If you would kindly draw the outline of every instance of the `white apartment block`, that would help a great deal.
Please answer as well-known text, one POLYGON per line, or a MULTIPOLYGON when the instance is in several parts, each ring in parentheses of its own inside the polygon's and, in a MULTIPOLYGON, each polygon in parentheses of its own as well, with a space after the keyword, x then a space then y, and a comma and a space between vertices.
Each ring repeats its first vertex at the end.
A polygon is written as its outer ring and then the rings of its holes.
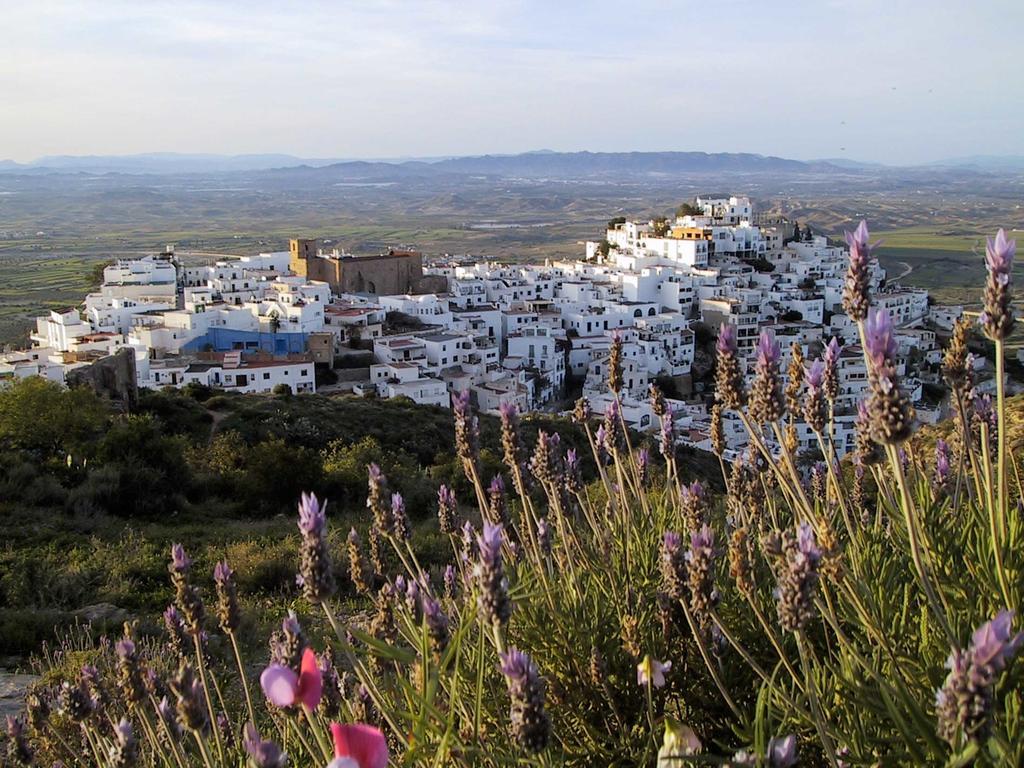
POLYGON ((193 357, 181 356, 154 359, 136 358, 140 386, 154 388, 170 387, 180 388, 192 383, 233 392, 249 394, 272 392, 277 385, 287 385, 292 393, 312 393, 316 391, 313 357, 308 355, 274 356, 234 352, 210 353, 193 357))

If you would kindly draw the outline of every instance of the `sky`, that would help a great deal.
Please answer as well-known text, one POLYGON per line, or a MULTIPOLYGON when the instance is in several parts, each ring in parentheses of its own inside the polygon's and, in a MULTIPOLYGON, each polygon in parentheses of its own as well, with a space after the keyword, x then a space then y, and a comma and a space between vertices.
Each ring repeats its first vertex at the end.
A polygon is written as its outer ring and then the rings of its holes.
POLYGON ((127 154, 164 151, 219 154, 288 153, 310 158, 383 158, 521 152, 535 150, 754 152, 798 159, 833 158, 908 164, 976 154, 1024 154, 1024 3, 1019 0, 682 0, 477 2, 373 0, 220 0, 0 0, 0 157, 23 162, 51 154, 127 154))

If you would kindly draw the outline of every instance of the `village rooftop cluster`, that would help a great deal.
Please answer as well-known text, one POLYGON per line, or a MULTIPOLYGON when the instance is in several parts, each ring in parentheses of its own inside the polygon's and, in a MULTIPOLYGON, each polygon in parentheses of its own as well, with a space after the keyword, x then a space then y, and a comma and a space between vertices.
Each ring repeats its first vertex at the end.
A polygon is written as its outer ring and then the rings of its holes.
MULTIPOLYGON (((38 317, 30 349, 0 355, 0 377, 41 376, 60 383, 84 382, 118 397, 131 397, 135 388, 200 386, 245 393, 315 393, 319 379, 332 381, 321 389, 383 398, 406 397, 418 403, 449 407, 452 395, 467 390, 478 409, 495 414, 503 403, 514 403, 521 412, 567 410, 580 386, 596 412, 608 405, 607 362, 613 333, 623 338, 623 417, 643 432, 656 427, 648 395, 654 381, 670 392, 680 442, 708 448, 710 391, 704 389, 711 362, 697 341, 726 323, 735 326, 741 357, 751 362, 759 333, 768 328, 782 345, 784 371, 794 343, 809 361, 834 337, 845 347, 840 359, 835 443, 840 454, 853 449, 856 406, 869 385, 855 326, 842 311, 841 299, 848 250, 779 217, 756 216, 748 198, 698 199, 681 207, 675 219, 611 220, 602 241, 587 242, 579 260, 513 265, 447 257, 425 264, 419 251, 395 250, 365 257, 323 248, 316 240, 292 239, 289 250, 192 265, 177 257, 171 245, 162 253, 108 265, 100 291, 87 296, 83 306, 38 317)), ((871 298, 896 322, 900 377, 923 422, 939 420, 942 408, 924 398, 926 385, 939 386, 940 342, 963 312, 961 307, 932 306, 926 291, 887 283, 877 259, 870 264, 871 298)), ((740 452, 747 442, 741 423, 725 418, 727 449, 740 452)), ((813 448, 813 432, 798 424, 800 448, 813 448)))

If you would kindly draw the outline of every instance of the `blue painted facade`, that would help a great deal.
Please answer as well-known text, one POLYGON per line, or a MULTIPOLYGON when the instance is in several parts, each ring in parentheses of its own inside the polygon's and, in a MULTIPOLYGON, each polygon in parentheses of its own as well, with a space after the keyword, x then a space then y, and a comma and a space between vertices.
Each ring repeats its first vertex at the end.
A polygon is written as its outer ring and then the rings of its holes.
POLYGON ((236 350, 247 351, 260 351, 276 354, 301 353, 307 350, 308 333, 266 333, 254 331, 245 331, 219 327, 213 327, 205 334, 184 345, 184 351, 195 352, 209 350, 221 352, 236 350))

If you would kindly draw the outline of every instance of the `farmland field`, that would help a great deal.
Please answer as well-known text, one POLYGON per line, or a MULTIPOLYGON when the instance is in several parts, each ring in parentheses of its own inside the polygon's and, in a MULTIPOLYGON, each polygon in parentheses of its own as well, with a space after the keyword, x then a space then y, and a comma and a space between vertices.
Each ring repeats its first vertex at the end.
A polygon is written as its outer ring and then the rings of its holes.
POLYGON ((113 258, 156 251, 173 242, 180 251, 241 254, 286 249, 289 237, 318 237, 324 245, 363 254, 397 246, 415 247, 431 258, 445 253, 511 261, 540 261, 581 255, 583 240, 600 238, 607 220, 618 215, 642 217, 669 214, 679 203, 699 195, 745 194, 751 197, 758 211, 780 213, 837 239, 860 218, 868 218, 874 236, 885 240, 878 253, 892 280, 928 288, 941 302, 974 303, 984 270, 983 237, 999 227, 1024 230, 1021 199, 1024 182, 1019 176, 883 176, 790 178, 752 175, 696 175, 674 178, 549 180, 469 177, 406 180, 391 186, 352 186, 332 184, 312 172, 291 178, 272 175, 230 176, 0 176, 0 345, 25 341, 34 316, 50 309, 78 304, 93 285, 95 267, 113 258))

